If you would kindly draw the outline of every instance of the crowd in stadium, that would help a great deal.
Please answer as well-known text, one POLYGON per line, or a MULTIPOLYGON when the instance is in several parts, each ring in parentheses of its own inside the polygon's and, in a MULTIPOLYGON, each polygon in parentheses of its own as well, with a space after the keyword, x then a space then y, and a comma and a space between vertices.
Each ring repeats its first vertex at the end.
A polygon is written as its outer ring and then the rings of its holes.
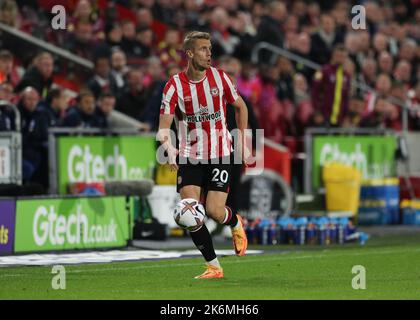
MULTIPOLYGON (((235 79, 238 91, 246 100, 257 121, 267 137, 277 142, 293 147, 292 141, 301 138, 306 127, 361 127, 402 129, 402 104, 409 107, 408 124, 410 130, 420 130, 420 109, 415 108, 420 101, 420 45, 420 0, 336 1, 190 0, 134 0, 104 1, 98 0, 40 1, 2 0, 0 4, 0 22, 67 50, 94 63, 94 70, 84 77, 56 56, 41 50, 27 50, 25 42, 2 31, 0 38, 0 99, 17 105, 22 117, 21 129, 23 137, 24 179, 31 180, 44 160, 48 128, 53 126, 106 128, 110 126, 108 117, 114 109, 140 121, 139 129, 143 131, 156 131, 163 87, 170 76, 184 69, 186 62, 182 48, 182 37, 190 30, 208 31, 211 35, 213 64, 217 66, 223 65, 229 75, 235 79), (275 57, 269 51, 260 51, 258 64, 250 58, 253 50, 259 42, 267 42, 321 65, 322 69, 316 71, 301 63, 281 56, 275 57), (54 16, 49 10, 51 3, 65 5, 67 14, 66 30, 53 30, 50 21, 54 16), (366 29, 353 29, 351 7, 361 3, 366 11, 366 29), (363 85, 375 90, 363 90, 363 85), (350 85, 355 80, 359 86, 350 85)), ((8 107, 0 107, 0 130, 14 130, 14 114, 8 107)))

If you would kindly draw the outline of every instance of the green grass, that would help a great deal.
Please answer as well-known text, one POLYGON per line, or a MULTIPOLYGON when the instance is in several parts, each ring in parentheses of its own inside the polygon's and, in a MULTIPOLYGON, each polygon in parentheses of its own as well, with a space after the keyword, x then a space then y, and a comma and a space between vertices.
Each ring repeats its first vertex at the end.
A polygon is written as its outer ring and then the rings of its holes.
POLYGON ((265 254, 240 257, 231 256, 219 258, 226 274, 224 279, 198 280, 192 278, 204 270, 202 258, 196 258, 104 264, 72 265, 66 266, 66 290, 52 290, 51 285, 51 267, 30 267, 0 268, 0 299, 178 299, 346 299, 420 299, 420 235, 415 235, 372 238, 365 246, 349 244, 342 246, 287 246, 251 247, 257 249, 263 248, 271 251, 265 254), (353 276, 351 272, 353 265, 363 265, 366 269, 366 290, 354 290, 351 285, 353 276))

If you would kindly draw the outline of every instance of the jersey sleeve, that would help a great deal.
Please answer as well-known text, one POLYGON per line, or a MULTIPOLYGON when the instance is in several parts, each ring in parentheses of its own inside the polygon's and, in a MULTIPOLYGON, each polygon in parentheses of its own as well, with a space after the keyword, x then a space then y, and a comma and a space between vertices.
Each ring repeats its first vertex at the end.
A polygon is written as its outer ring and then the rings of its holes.
POLYGON ((226 73, 222 71, 222 79, 224 94, 226 99, 229 104, 231 104, 237 100, 239 96, 236 88, 232 82, 230 78, 226 73))
POLYGON ((176 105, 177 105, 178 97, 176 90, 176 87, 174 82, 173 79, 170 79, 165 86, 164 89, 162 96, 162 100, 160 110, 160 114, 174 114, 176 105))

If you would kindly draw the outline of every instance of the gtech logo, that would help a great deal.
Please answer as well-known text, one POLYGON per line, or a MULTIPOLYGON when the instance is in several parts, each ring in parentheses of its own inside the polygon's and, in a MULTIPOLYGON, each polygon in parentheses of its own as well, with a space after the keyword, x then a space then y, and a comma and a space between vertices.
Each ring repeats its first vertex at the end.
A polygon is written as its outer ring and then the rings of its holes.
POLYGON ((92 224, 87 215, 83 213, 83 209, 81 205, 77 205, 76 212, 66 215, 62 215, 57 212, 55 206, 41 206, 37 208, 33 222, 33 237, 37 246, 42 246, 48 243, 54 245, 89 243, 112 243, 117 241, 117 225, 113 218, 106 224, 92 224))

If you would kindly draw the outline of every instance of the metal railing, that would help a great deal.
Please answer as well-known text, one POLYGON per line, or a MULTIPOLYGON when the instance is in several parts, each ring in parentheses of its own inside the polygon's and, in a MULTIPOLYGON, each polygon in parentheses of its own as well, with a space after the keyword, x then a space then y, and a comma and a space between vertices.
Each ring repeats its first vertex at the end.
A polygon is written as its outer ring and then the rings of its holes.
POLYGON ((64 58, 77 64, 91 70, 94 68, 94 64, 90 61, 72 53, 69 51, 61 48, 57 46, 51 44, 43 40, 37 38, 31 35, 9 26, 5 24, 0 22, 0 30, 14 36, 43 49, 63 58, 64 58))
POLYGON ((4 100, 0 100, 0 108, 3 107, 10 107, 14 113, 15 117, 15 129, 16 131, 20 131, 21 123, 21 116, 19 111, 17 107, 13 104, 9 102, 4 100))
MULTIPOLYGON (((253 49, 251 55, 251 59, 253 63, 258 63, 259 61, 258 57, 261 50, 266 50, 270 51, 275 54, 271 55, 270 63, 274 64, 276 60, 279 55, 283 56, 290 60, 303 64, 305 66, 314 70, 320 70, 322 66, 312 61, 291 52, 287 50, 271 44, 266 42, 259 42, 253 49)), ((420 104, 410 107, 407 101, 402 100, 392 96, 387 96, 386 100, 391 103, 396 105, 402 108, 402 122, 403 132, 407 132, 408 128, 408 110, 420 110, 420 104)), ((364 83, 352 79, 352 86, 366 92, 372 92, 377 94, 377 91, 364 83)))
POLYGON ((0 132, 0 184, 9 184, 9 183, 21 185, 22 183, 22 137, 20 132, 21 120, 21 116, 17 107, 9 102, 4 100, 0 100, 0 108, 9 107, 14 112, 15 120, 15 131, 8 131, 0 132))

